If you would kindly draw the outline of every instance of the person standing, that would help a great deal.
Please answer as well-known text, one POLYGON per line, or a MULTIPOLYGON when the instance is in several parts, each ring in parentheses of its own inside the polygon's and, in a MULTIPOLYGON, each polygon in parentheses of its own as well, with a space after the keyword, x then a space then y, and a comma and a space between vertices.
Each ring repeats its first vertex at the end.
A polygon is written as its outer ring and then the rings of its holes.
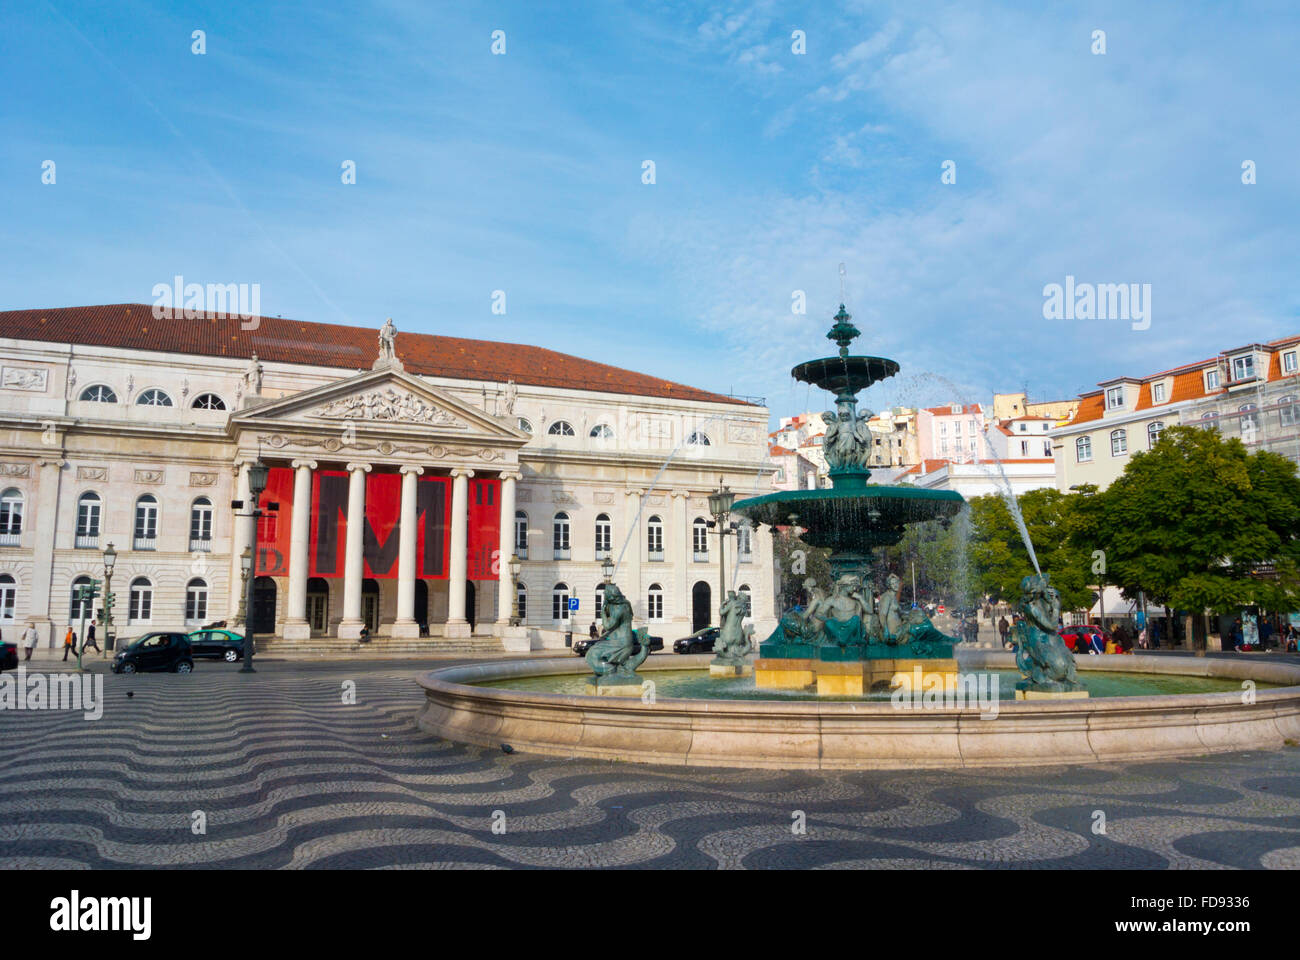
POLYGON ((1003 647, 1005 647, 1007 643, 1010 630, 1010 625, 1004 614, 999 620, 997 625, 1003 647))
POLYGON ((598 633, 598 629, 594 619, 590 625, 589 632, 589 637, 592 641, 596 640, 598 633))
POLYGON ((64 637, 64 651, 63 662, 67 661, 70 653, 75 653, 76 643, 76 636, 70 625, 69 626, 64 637))
POLYGON ((93 621, 87 625, 85 641, 82 646, 82 654, 89 647, 93 647, 97 653, 102 653, 96 641, 96 627, 93 621))
POLYGON ((29 621, 22 635, 22 640, 25 651, 24 661, 30 661, 34 649, 38 639, 38 634, 33 623, 29 621))

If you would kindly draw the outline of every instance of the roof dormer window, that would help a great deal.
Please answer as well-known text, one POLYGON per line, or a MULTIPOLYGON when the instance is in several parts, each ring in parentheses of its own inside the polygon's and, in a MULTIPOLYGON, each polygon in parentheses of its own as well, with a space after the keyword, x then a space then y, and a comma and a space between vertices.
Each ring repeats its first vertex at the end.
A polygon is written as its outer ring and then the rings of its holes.
POLYGON ((1106 389, 1106 410, 1124 409, 1124 391, 1122 386, 1117 386, 1106 389))
POLYGON ((1239 382, 1254 379, 1255 375, 1254 358, 1253 354, 1245 354, 1232 359, 1233 382, 1239 382))
POLYGON ((1152 386, 1152 403, 1159 404, 1166 402, 1166 385, 1163 383, 1157 383, 1152 386))
POLYGON ((1206 391, 1215 390, 1219 388, 1219 374, 1217 369, 1205 370, 1205 387, 1206 391))

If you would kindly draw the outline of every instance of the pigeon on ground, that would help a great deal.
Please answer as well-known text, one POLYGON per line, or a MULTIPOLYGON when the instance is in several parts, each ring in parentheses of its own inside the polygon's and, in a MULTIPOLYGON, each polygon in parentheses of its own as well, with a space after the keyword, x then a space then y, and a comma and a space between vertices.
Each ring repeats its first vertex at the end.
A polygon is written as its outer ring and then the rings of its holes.
POLYGON ((515 752, 513 747, 506 743, 502 743, 501 746, 502 752, 508 755, 515 752))

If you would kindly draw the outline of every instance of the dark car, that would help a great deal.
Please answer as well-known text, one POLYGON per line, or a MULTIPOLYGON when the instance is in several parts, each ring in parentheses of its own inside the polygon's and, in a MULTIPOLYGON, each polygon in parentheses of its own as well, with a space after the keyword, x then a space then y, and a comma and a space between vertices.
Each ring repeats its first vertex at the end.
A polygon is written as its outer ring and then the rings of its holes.
POLYGON ((4 642, 0 644, 0 670, 16 669, 18 664, 17 643, 4 642))
MULTIPOLYGON (((584 657, 592 645, 600 639, 600 637, 592 638, 588 636, 575 640, 573 644, 573 649, 575 654, 584 657)), ((651 636, 647 638, 651 654, 664 648, 664 640, 660 637, 651 636)))
POLYGON ((196 658, 205 658, 220 659, 233 663, 242 659, 244 647, 244 637, 236 632, 224 629, 209 629, 205 628, 188 634, 192 656, 196 658))
POLYGON ((193 670, 193 661, 190 643, 186 635, 178 632, 153 632, 130 643, 115 656, 111 669, 115 673, 156 672, 168 672, 189 673, 193 670))
POLYGON ((687 637, 675 641, 673 647, 674 653, 689 654, 713 652, 714 646, 719 634, 719 627, 711 626, 698 631, 687 637))

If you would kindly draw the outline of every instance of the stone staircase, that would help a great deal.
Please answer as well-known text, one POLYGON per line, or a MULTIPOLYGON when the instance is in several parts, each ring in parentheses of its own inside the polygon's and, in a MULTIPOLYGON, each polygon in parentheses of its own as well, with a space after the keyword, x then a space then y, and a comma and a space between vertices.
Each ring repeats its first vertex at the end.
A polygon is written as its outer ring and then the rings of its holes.
POLYGON ((258 636, 256 640, 256 655, 272 657, 286 655, 305 658, 338 656, 342 658, 377 656, 408 656, 415 657, 457 655, 488 655, 506 653, 499 637, 448 638, 436 637, 424 637, 416 639, 405 639, 378 637, 364 644, 357 641, 334 638, 291 639, 258 636))

